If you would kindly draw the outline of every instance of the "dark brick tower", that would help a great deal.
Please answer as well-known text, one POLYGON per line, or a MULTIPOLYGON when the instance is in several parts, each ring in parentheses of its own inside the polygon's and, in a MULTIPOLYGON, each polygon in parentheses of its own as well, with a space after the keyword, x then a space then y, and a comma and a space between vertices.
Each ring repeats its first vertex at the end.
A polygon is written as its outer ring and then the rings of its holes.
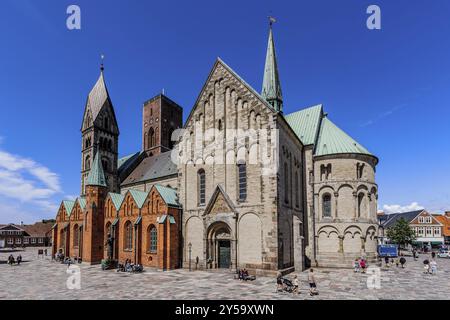
POLYGON ((104 79, 102 65, 100 76, 95 85, 89 94, 86 104, 81 131, 82 133, 82 157, 81 180, 81 195, 85 194, 86 181, 91 169, 94 156, 98 153, 104 172, 107 186, 109 191, 114 192, 119 192, 119 182, 117 169, 118 153, 118 143, 119 131, 114 110, 104 79))
POLYGON ((86 181, 86 188, 85 192, 86 196, 86 207, 83 230, 83 236, 82 261, 91 264, 96 264, 101 262, 104 252, 104 214, 105 200, 108 193, 108 189, 105 176, 100 161, 99 153, 96 153, 91 170, 86 181))
POLYGON ((150 156, 166 152, 173 148, 173 142, 171 141, 171 137, 174 130, 182 127, 182 115, 183 111, 180 106, 162 94, 160 94, 144 103, 143 110, 143 150, 150 156))

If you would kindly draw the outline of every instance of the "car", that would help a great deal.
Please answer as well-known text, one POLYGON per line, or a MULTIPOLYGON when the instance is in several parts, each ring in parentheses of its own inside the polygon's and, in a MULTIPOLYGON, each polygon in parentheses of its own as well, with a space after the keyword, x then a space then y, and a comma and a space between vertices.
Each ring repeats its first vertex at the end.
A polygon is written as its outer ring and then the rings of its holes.
POLYGON ((442 250, 438 252, 437 255, 440 258, 450 258, 450 254, 449 251, 446 250, 442 250))

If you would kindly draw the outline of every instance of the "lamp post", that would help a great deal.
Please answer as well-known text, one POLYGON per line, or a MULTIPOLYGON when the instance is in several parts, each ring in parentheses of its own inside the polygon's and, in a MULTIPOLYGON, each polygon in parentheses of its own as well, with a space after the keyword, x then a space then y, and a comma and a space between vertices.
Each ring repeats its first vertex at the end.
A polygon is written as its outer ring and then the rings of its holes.
POLYGON ((191 259, 192 247, 192 243, 190 243, 188 244, 189 252, 189 271, 193 271, 191 269, 191 259))

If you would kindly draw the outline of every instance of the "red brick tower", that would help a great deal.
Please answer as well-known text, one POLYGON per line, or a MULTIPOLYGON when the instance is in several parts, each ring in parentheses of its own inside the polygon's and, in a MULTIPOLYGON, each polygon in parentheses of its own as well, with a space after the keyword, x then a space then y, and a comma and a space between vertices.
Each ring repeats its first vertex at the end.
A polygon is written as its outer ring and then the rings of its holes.
POLYGON ((173 148, 172 133, 177 129, 182 127, 182 115, 183 111, 180 106, 162 94, 160 94, 144 103, 143 110, 143 149, 147 154, 148 157, 169 151, 173 148))

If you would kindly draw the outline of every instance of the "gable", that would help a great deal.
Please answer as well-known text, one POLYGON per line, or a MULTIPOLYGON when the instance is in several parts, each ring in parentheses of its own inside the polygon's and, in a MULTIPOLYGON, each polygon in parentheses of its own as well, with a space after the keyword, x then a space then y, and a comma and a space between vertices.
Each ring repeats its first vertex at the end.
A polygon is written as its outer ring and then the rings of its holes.
POLYGON ((272 113, 276 113, 272 106, 252 87, 247 83, 233 70, 219 58, 218 58, 209 74, 207 79, 185 123, 184 129, 192 125, 192 119, 194 115, 203 112, 198 110, 208 103, 215 90, 217 85, 222 92, 226 87, 236 92, 237 99, 241 99, 243 104, 247 102, 250 108, 254 108, 257 104, 261 109, 266 109, 272 113))
POLYGON ((237 213, 231 200, 220 185, 218 185, 215 190, 209 202, 204 211, 204 215, 210 214, 229 213, 237 213))
POLYGON ((413 219, 410 224, 413 225, 436 226, 442 226, 442 223, 432 215, 426 211, 423 211, 413 219), (427 217, 431 218, 431 223, 421 222, 418 220, 422 217, 427 217))
POLYGON ((210 213, 225 213, 234 212, 225 200, 224 196, 221 193, 216 197, 215 202, 214 202, 210 211, 210 213))
POLYGON ((16 226, 11 224, 12 225, 8 225, 1 227, 0 226, 0 230, 5 231, 24 231, 24 230, 16 226))

